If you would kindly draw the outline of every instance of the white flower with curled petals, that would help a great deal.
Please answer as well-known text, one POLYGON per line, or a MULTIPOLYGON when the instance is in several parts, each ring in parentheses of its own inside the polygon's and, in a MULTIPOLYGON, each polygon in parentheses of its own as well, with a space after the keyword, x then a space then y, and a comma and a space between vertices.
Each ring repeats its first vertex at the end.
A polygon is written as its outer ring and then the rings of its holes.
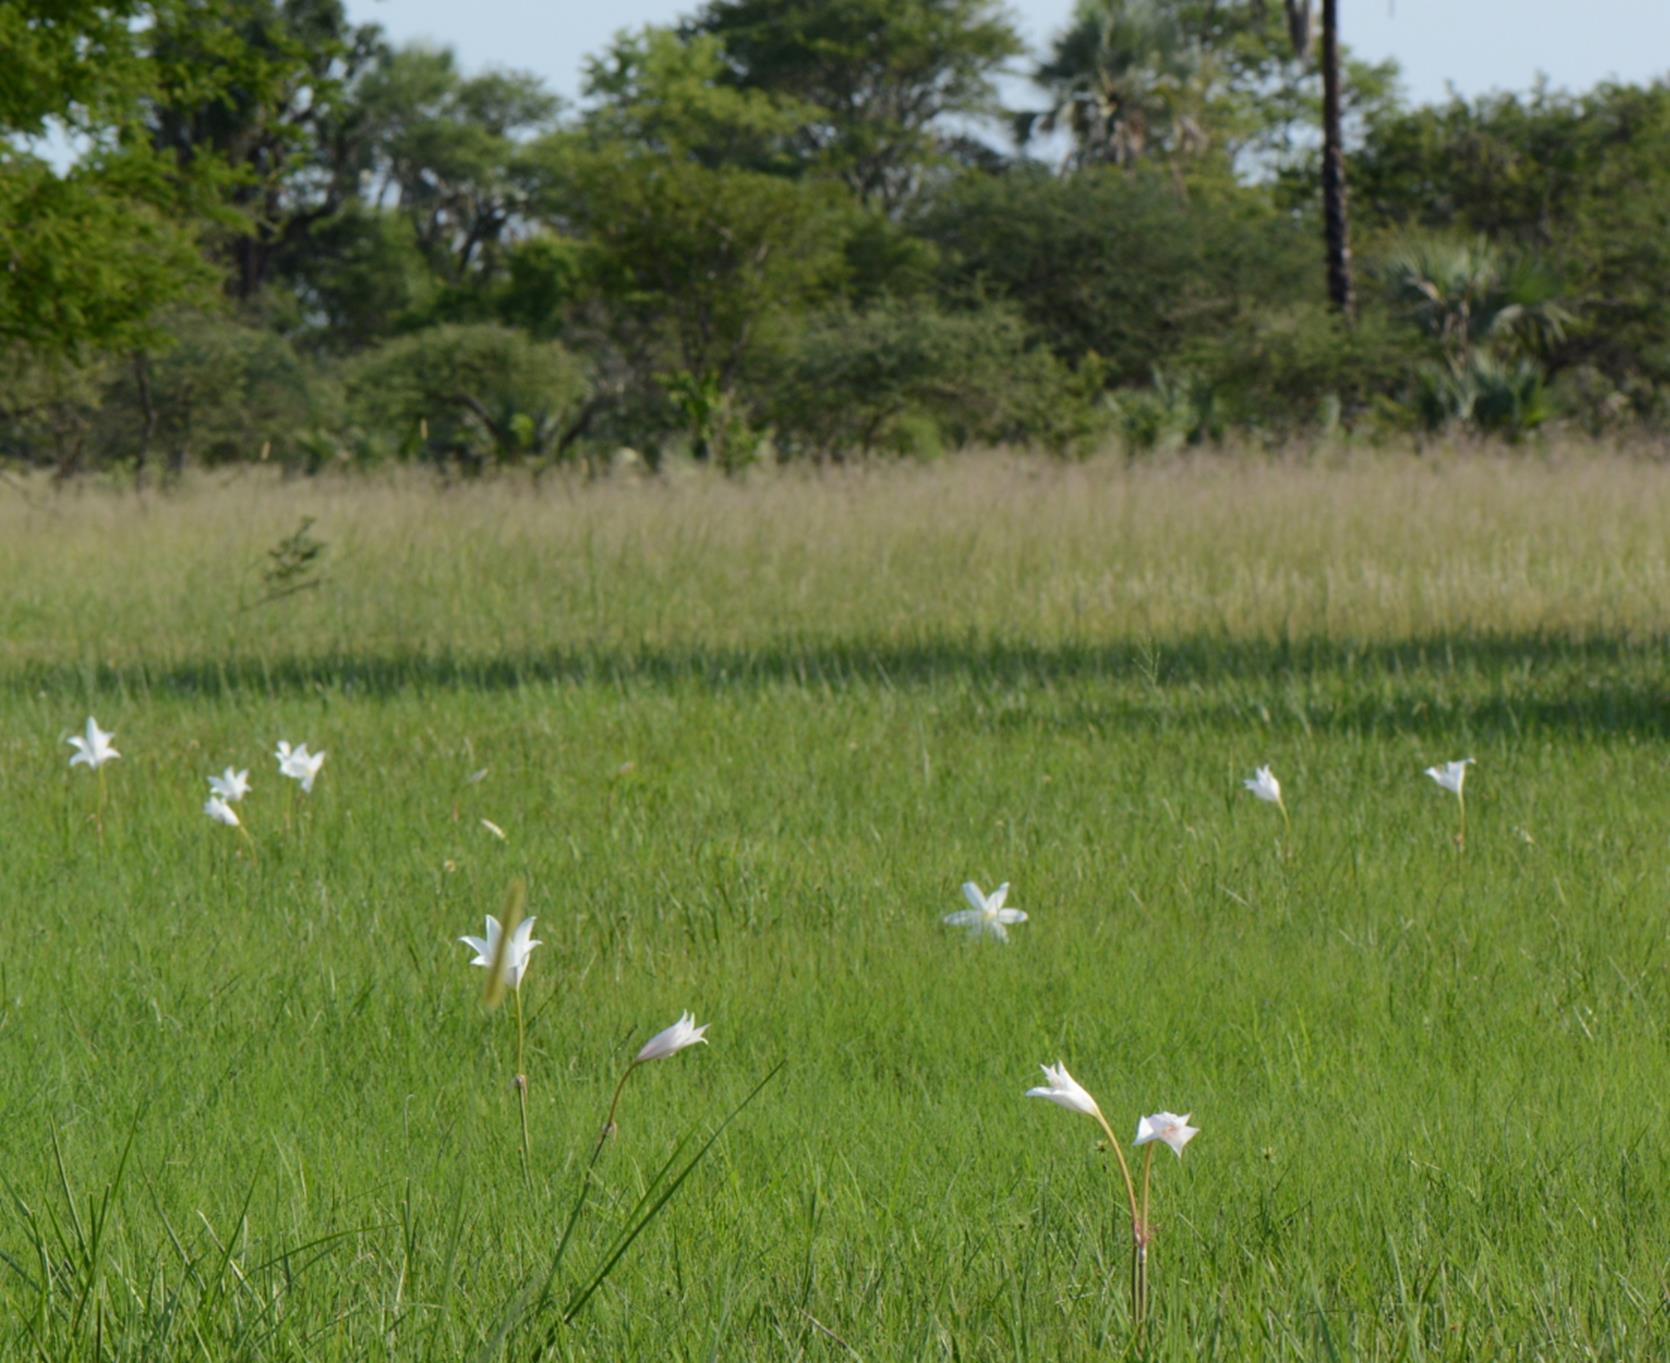
POLYGON ((1007 925, 1027 921, 1027 915, 1023 910, 1003 907, 1009 887, 1007 882, 1001 884, 988 896, 973 881, 962 885, 962 890, 971 907, 946 915, 942 921, 949 925, 970 927, 972 937, 977 938, 988 933, 1000 941, 1008 942, 1007 925))
POLYGON ((1140 1118, 1134 1145, 1143 1145, 1157 1140, 1169 1145, 1181 1159, 1183 1148, 1198 1132, 1198 1128, 1188 1125, 1192 1114, 1178 1115, 1168 1112, 1161 1112, 1140 1118))
POLYGON ((203 806, 203 813, 218 822, 230 827, 240 827, 239 817, 228 802, 217 794, 209 797, 203 806))
POLYGON ((1067 1071, 1063 1062, 1058 1061, 1056 1066, 1052 1067, 1046 1064, 1041 1066, 1048 1082, 1045 1086, 1032 1087, 1024 1096, 1045 1098, 1067 1108, 1102 1120, 1102 1115, 1096 1101, 1067 1071))
MULTIPOLYGON (((502 969, 505 985, 512 990, 518 990, 526 969, 530 952, 542 942, 531 938, 535 918, 529 917, 521 920, 514 930, 504 952, 502 969)), ((486 915, 486 936, 463 935, 458 939, 477 953, 470 965, 490 968, 497 952, 502 931, 499 920, 494 915, 486 915)))
POLYGON ((207 778, 214 796, 228 805, 239 801, 251 790, 251 784, 248 778, 248 770, 236 770, 229 765, 220 776, 211 776, 207 778))
POLYGON ((638 1052, 634 1063, 639 1064, 668 1057, 696 1043, 705 1044, 705 1032, 709 1024, 695 1025, 693 1013, 685 1011, 676 1022, 656 1034, 638 1052))
POLYGON ((1243 786, 1261 800, 1279 805, 1283 803, 1280 783, 1269 766, 1258 767, 1254 776, 1243 781, 1243 786))
POLYGON ((84 735, 70 736, 66 741, 77 750, 69 761, 70 766, 85 765, 96 771, 106 762, 122 755, 110 745, 115 733, 102 731, 98 726, 95 718, 89 716, 84 735))
POLYGON ((309 753, 305 743, 292 748, 288 741, 279 740, 275 753, 281 774, 297 781, 304 793, 310 794, 315 781, 326 755, 323 751, 316 754, 309 753))
POLYGON ((1468 766, 1474 764, 1475 759, 1469 757, 1425 769, 1425 773, 1442 787, 1460 796, 1462 795, 1468 766))

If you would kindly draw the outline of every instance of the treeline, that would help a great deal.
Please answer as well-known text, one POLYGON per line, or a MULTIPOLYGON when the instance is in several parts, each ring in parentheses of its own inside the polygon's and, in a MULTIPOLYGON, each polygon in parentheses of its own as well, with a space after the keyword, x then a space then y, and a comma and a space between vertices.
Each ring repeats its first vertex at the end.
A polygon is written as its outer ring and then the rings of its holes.
POLYGON ((1392 67, 1340 61, 1353 288, 1347 305, 1324 271, 1322 86, 1308 0, 1086 0, 1046 53, 1027 54, 997 0, 705 0, 678 26, 628 32, 587 62, 583 103, 567 108, 531 74, 462 71, 449 51, 391 45, 376 27, 351 27, 338 0, 8 0, 0 9, 9 76, 0 92, 0 459, 57 467, 159 470, 258 457, 305 469, 423 459, 462 469, 688 453, 734 469, 759 461, 933 454, 973 442, 1006 442, 1068 454, 1118 442, 1135 451, 1225 438, 1276 443, 1339 430, 1367 439, 1461 429, 1519 439, 1553 423, 1593 433, 1670 427, 1670 84, 1405 105, 1392 67), (996 79, 1019 68, 1033 77, 1034 107, 1001 109, 996 79), (46 155, 44 135, 70 139, 74 163, 46 155))

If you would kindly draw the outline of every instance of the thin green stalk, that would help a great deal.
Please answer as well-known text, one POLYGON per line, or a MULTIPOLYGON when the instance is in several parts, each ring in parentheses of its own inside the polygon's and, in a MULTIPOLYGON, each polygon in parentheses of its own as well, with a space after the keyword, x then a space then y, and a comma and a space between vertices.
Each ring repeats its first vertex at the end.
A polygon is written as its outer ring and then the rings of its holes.
POLYGON ((516 1066, 514 1082, 519 1103, 521 1130, 521 1156, 525 1179, 530 1191, 533 1187, 527 1102, 528 1083, 524 1065, 525 1039, 525 1023, 519 982, 514 992, 517 1035, 516 1066))
POLYGON ((605 1122, 600 1132, 587 1170, 595 1164, 597 1157, 608 1138, 615 1131, 615 1117, 620 1099, 627 1081, 642 1062, 635 1059, 623 1074, 615 1089, 605 1122))
POLYGON ((1140 1307, 1136 1317, 1136 1332, 1139 1344, 1145 1332, 1148 1317, 1149 1295, 1147 1252, 1153 1235, 1149 1218, 1151 1172, 1154 1148, 1151 1142, 1146 1148, 1143 1169, 1140 1231, 1134 1253, 1136 1292, 1140 1307))
POLYGON ((1098 1107, 1094 1113, 1116 1157, 1127 1194, 1131 1222, 1132 1240, 1131 1299, 1133 1325, 1140 1338, 1146 1309, 1145 1215, 1146 1191, 1143 1208, 1139 1206, 1135 1185, 1121 1145, 1098 1107))

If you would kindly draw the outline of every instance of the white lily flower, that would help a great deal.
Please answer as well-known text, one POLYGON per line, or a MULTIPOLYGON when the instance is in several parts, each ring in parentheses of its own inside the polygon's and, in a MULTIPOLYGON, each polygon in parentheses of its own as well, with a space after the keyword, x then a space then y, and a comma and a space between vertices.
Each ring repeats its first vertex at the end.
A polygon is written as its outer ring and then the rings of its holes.
POLYGON ((1058 1061, 1056 1066, 1052 1067, 1046 1064, 1041 1067, 1048 1081, 1047 1085, 1029 1089, 1025 1096, 1045 1098, 1067 1108, 1102 1120, 1102 1115, 1095 1100, 1069 1073, 1062 1062, 1058 1061))
POLYGON ((1475 759, 1469 757, 1425 769, 1425 773, 1442 787, 1458 795, 1462 795, 1468 766, 1474 764, 1475 759))
POLYGON ((1003 907, 1009 886, 1007 882, 1000 885, 989 895, 984 894, 975 882, 967 882, 961 888, 971 907, 946 915, 943 920, 948 925, 970 927, 972 936, 977 938, 987 933, 1004 942, 1008 940, 1006 925, 1027 921, 1027 914, 1022 910, 1003 907))
POLYGON ((1169 1145, 1180 1159, 1184 1147, 1198 1132, 1198 1128, 1188 1125, 1192 1114, 1178 1115, 1168 1112, 1162 1112, 1140 1118, 1135 1141, 1136 1146, 1159 1140, 1169 1145))
POLYGON ((1243 780, 1243 786, 1261 800, 1282 805, 1282 796, 1280 784, 1269 766, 1265 765, 1257 768, 1254 777, 1243 780))
POLYGON ((84 764, 95 771, 108 761, 121 756, 109 743, 115 734, 100 730, 94 717, 89 716, 84 736, 79 735, 68 737, 67 742, 78 750, 69 761, 71 766, 84 764))
POLYGON ((223 802, 229 804, 238 802, 252 789, 247 770, 235 770, 229 765, 220 776, 211 776, 207 778, 213 793, 223 802))
POLYGON ((287 741, 279 740, 275 753, 281 774, 298 781, 304 793, 311 793, 314 781, 326 756, 325 752, 310 754, 305 743, 292 748, 287 741))
MULTIPOLYGON (((519 989, 532 949, 543 943, 530 938, 535 919, 530 917, 522 920, 514 930, 505 950, 503 968, 505 983, 512 990, 519 989)), ((486 915, 486 937, 464 935, 458 939, 478 953, 470 963, 474 966, 490 967, 497 952, 502 929, 499 921, 494 915, 486 915)))
POLYGON ((695 1026, 693 1014, 685 1011, 676 1022, 656 1034, 637 1053, 635 1064, 668 1057, 698 1042, 705 1044, 705 1032, 709 1024, 695 1026))
POLYGON ((240 819, 226 799, 217 794, 209 797, 203 806, 203 812, 216 821, 230 827, 240 827, 240 819))

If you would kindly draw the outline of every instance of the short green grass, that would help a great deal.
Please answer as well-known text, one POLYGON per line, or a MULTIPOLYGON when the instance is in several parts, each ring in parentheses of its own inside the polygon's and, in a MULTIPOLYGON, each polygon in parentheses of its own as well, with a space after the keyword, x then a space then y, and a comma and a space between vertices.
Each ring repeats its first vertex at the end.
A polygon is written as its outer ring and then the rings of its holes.
POLYGON ((1182 1160, 1156 1160, 1155 1359, 1662 1359, 1670 1349, 1670 484, 1652 463, 1578 450, 1550 456, 1053 466, 999 460, 734 484, 693 476, 591 487, 200 481, 164 497, 0 487, 0 1357, 24 1359, 1102 1359, 1127 1350, 1126 1239, 1114 1169, 1090 1120, 1021 1095, 1058 1058, 1101 1100, 1118 1132, 1161 1107, 1191 1113, 1203 1131, 1182 1160), (526 981, 533 1186, 520 1173, 509 1011, 488 1014, 462 945, 523 875, 541 940, 526 981), (711 1041, 635 1075, 573 1241, 540 1297, 614 1083, 639 1043, 688 1007, 711 1041), (670 1155, 694 1148, 781 1063, 580 1312, 560 1322, 670 1155), (320 586, 263 606, 262 558, 308 514, 326 548, 320 586), (1006 949, 941 926, 971 877, 1032 913, 1006 949), (248 845, 200 814, 207 774, 249 766, 248 845), (328 750, 313 796, 287 790, 269 754, 280 737, 328 750), (102 792, 63 742, 92 713, 117 736, 102 792), (1421 770, 1468 754, 1470 841, 1456 852, 1454 803, 1421 770), (1285 782, 1293 829, 1239 787, 1265 761, 1285 782))

